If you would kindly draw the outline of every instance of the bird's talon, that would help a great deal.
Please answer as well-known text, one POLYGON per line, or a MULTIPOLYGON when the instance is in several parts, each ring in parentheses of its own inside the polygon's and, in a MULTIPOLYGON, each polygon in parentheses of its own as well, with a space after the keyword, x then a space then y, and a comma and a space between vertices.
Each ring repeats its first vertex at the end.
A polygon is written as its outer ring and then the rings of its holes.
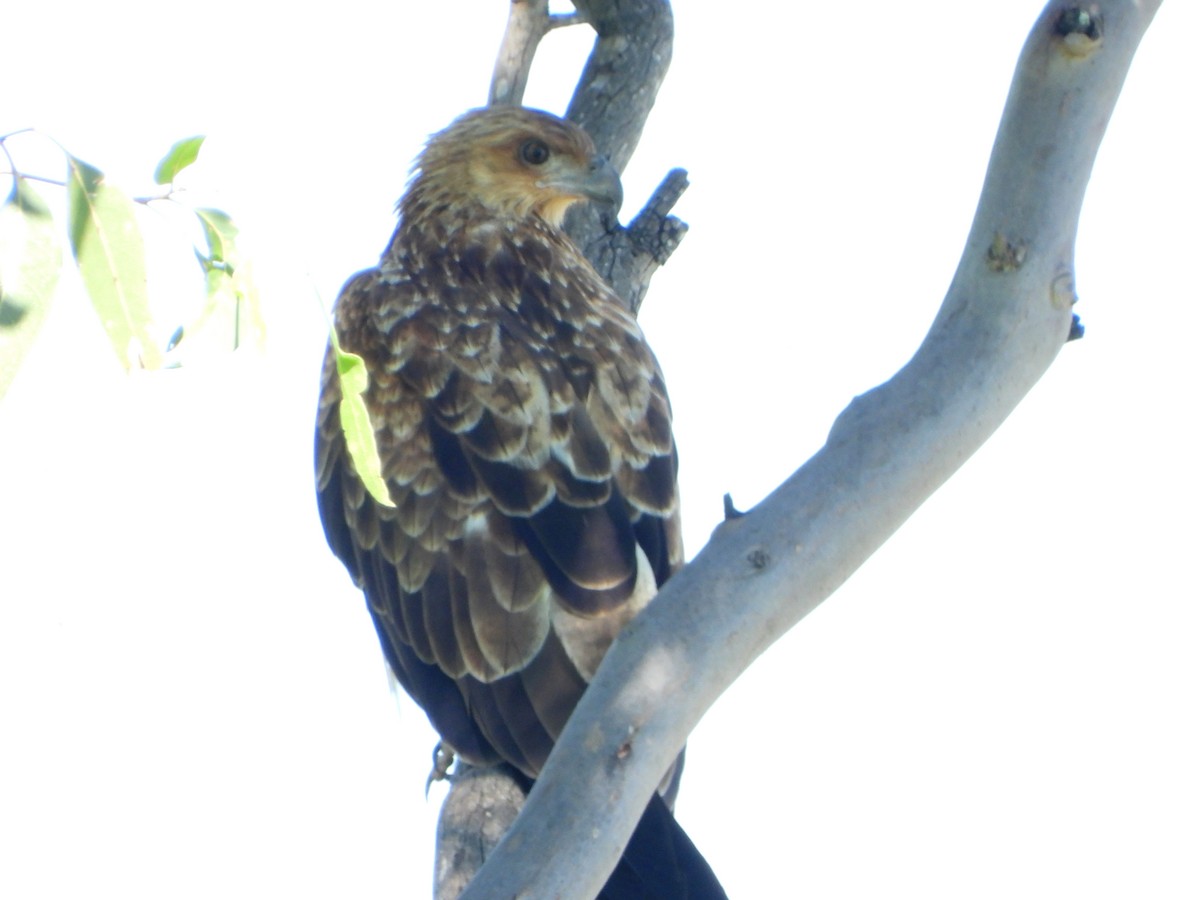
POLYGON ((429 791, 433 783, 450 779, 450 770, 456 759, 454 751, 442 742, 439 741, 433 752, 433 764, 425 785, 425 794, 428 798, 429 791))

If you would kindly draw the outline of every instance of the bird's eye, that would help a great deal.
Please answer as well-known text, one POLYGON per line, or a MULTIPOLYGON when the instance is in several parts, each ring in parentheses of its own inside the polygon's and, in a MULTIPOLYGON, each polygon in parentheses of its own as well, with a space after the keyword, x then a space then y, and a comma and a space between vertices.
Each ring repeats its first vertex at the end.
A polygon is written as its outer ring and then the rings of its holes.
POLYGON ((547 144, 543 141, 539 139, 530 139, 521 145, 520 150, 520 156, 523 161, 531 165, 539 166, 545 163, 549 158, 550 154, 550 150, 547 144))

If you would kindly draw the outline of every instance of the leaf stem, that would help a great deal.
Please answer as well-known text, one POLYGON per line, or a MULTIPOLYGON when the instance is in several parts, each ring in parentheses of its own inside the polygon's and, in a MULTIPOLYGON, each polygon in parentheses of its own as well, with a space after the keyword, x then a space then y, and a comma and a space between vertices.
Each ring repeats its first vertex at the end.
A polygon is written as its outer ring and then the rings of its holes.
POLYGON ((10 175, 28 180, 44 183, 61 187, 67 187, 67 182, 59 180, 22 172, 16 168, 9 153, 0 142, 0 149, 4 150, 5 155, 8 159, 10 164, 10 168, 4 171, 0 171, 0 175, 10 175))
POLYGON ((2 135, 0 135, 0 145, 10 138, 17 135, 27 133, 31 133, 36 130, 32 127, 24 127, 2 135))
POLYGON ((153 202, 158 201, 174 201, 174 195, 178 192, 174 190, 168 190, 160 194, 130 197, 135 202, 144 205, 148 205, 153 202))

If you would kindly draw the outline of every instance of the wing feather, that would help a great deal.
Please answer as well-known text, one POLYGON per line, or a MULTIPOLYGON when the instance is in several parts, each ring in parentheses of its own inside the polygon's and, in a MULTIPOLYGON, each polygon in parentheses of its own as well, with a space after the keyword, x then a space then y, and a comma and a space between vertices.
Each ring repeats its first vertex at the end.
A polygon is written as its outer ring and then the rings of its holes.
POLYGON ((541 648, 549 628, 549 593, 543 581, 535 588, 542 601, 538 603, 524 603, 521 609, 513 609, 517 602, 507 592, 508 585, 495 578, 496 573, 489 571, 487 545, 490 540, 481 516, 469 524, 464 542, 464 572, 468 595, 469 622, 480 648, 492 671, 500 675, 507 675, 525 666, 541 648))
POLYGON ((500 757, 532 777, 539 770, 609 642, 682 561, 676 494, 676 461, 667 396, 657 364, 635 324, 589 268, 554 268, 566 247, 557 237, 523 237, 502 250, 440 246, 410 259, 407 266, 362 272, 343 288, 335 313, 342 346, 365 357, 372 377, 365 395, 394 509, 380 506, 367 495, 345 452, 336 410, 339 398, 335 369, 327 361, 318 416, 316 459, 320 510, 330 545, 363 589, 387 657, 402 685, 421 703, 444 738, 469 760, 484 763, 500 757))

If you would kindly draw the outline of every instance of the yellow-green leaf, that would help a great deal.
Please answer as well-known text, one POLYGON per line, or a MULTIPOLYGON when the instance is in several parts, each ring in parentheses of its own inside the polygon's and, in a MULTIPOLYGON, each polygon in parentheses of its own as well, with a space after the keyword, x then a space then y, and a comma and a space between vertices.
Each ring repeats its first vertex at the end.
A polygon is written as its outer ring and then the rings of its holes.
POLYGON ((342 398, 339 407, 339 415, 348 451, 357 474, 372 497, 383 506, 394 506, 382 475, 381 464, 372 424, 362 395, 368 385, 368 375, 364 361, 360 356, 341 350, 334 335, 331 340, 335 355, 342 398))
POLYGON ((209 257, 213 260, 236 265, 237 260, 235 241, 238 231, 230 216, 221 210, 210 208, 195 208, 194 212, 202 225, 209 250, 209 257))
POLYGON ((134 202, 122 192, 104 183, 103 173, 78 159, 68 156, 68 231, 73 252, 86 289, 120 360, 127 369, 137 365, 152 369, 161 366, 163 355, 151 337, 144 245, 136 222, 134 202))
POLYGON ((62 252, 48 207, 22 177, 15 177, 12 191, 0 211, 0 398, 5 394, 43 321, 54 293, 62 263, 62 252))
POLYGON ((157 165, 154 175, 156 183, 160 185, 171 184, 181 171, 195 162, 205 137, 201 135, 183 139, 173 144, 169 151, 157 165))

